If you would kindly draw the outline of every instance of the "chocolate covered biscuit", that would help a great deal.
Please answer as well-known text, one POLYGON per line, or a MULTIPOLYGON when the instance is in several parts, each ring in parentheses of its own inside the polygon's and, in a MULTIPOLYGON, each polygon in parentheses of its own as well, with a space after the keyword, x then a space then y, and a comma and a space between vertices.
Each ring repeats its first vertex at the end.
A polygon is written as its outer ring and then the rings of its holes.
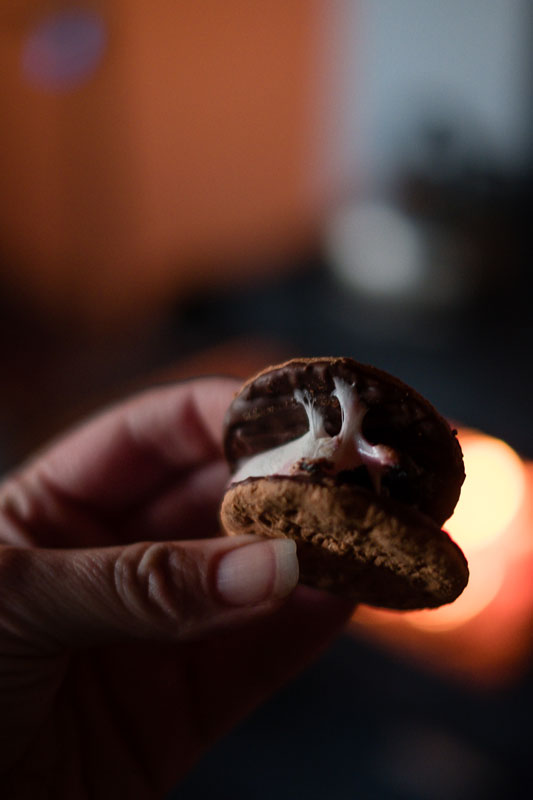
POLYGON ((227 534, 250 533, 293 538, 297 542, 303 582, 373 605, 402 609, 433 607, 455 600, 469 580, 465 556, 440 527, 455 509, 464 475, 461 451, 455 433, 429 402, 401 381, 377 369, 346 358, 297 359, 265 370, 242 386, 226 415, 225 452, 233 474, 221 508, 221 521, 227 534))

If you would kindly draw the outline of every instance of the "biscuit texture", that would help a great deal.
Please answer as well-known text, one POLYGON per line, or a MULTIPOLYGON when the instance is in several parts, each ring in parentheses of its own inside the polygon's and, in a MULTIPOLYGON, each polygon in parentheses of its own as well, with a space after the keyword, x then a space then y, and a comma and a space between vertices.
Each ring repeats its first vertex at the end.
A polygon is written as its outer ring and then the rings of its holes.
POLYGON ((271 476, 264 478, 250 479, 230 486, 224 498, 221 510, 222 525, 228 535, 251 533, 265 536, 291 538, 297 542, 302 582, 313 587, 335 592, 356 602, 392 609, 407 610, 436 607, 454 601, 468 583, 468 569, 466 559, 451 538, 427 517, 392 500, 379 497, 367 489, 294 477, 271 476))

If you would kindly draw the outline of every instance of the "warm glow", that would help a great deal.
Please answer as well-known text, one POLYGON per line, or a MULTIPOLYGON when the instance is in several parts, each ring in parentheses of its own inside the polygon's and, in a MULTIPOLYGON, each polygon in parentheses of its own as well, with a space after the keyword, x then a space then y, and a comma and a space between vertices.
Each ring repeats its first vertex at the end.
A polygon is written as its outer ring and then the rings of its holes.
POLYGON ((406 621, 414 626, 430 631, 441 631, 448 630, 462 624, 471 619, 485 609, 498 593, 503 583, 505 575, 505 566, 504 559, 495 558, 492 551, 487 550, 483 552, 475 552, 469 559, 470 578, 467 586, 463 593, 454 603, 432 610, 411 613, 406 616, 406 621))
POLYGON ((500 441, 464 428, 458 433, 465 455, 467 478, 460 505, 469 504, 468 514, 460 508, 449 528, 467 556, 470 572, 469 585, 456 601, 439 609, 402 613, 361 606, 353 617, 353 630, 386 644, 402 654, 413 657, 439 671, 464 677, 477 686, 507 681, 521 674, 531 663, 531 625, 533 602, 533 462, 521 461, 509 447, 500 441))
POLYGON ((518 455, 503 441, 478 433, 466 432, 460 439, 465 461, 466 479, 462 490, 461 497, 454 514, 445 527, 450 534, 467 553, 475 549, 483 548, 505 531, 517 513, 524 499, 525 487, 525 477, 523 465, 518 455))
POLYGON ((457 627, 478 614, 496 597, 505 577, 508 551, 503 538, 524 502, 526 486, 525 468, 518 455, 503 441, 472 431, 466 431, 460 437, 465 463, 466 478, 458 505, 453 516, 446 525, 446 529, 463 550, 469 562, 470 576, 468 585, 461 596, 453 604, 431 611, 416 612, 407 616, 407 621, 414 626, 428 630, 441 631, 457 627))

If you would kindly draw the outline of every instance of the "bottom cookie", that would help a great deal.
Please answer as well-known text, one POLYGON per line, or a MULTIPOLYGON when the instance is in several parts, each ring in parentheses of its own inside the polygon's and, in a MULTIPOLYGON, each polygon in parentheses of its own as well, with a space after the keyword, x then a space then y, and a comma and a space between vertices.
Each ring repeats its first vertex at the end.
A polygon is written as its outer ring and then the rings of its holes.
POLYGON ((468 583, 468 567, 462 552, 449 536, 424 515, 365 489, 344 484, 327 484, 294 477, 270 476, 266 478, 253 478, 230 486, 224 498, 221 510, 221 522, 227 535, 252 534, 295 539, 298 548, 301 583, 336 593, 357 602, 391 609, 408 610, 436 607, 454 601, 468 583))

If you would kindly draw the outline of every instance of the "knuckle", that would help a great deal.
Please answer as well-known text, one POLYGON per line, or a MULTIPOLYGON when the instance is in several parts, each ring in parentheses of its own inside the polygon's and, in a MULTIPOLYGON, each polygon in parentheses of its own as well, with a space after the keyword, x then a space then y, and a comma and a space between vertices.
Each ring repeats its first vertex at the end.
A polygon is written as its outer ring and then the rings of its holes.
POLYGON ((198 615, 201 598, 205 593, 203 589, 204 581, 201 568, 196 560, 184 548, 175 545, 171 546, 163 543, 136 545, 125 548, 115 563, 114 572, 114 582, 116 593, 127 610, 144 619, 146 623, 155 629, 184 628, 198 615))
POLYGON ((0 487, 0 537, 5 541, 20 544, 34 544, 36 540, 44 541, 50 534, 53 527, 50 521, 57 517, 57 503, 53 492, 49 489, 44 476, 38 469, 23 470, 16 472, 7 477, 0 487))
POLYGON ((0 486, 0 513, 2 534, 18 534, 28 526, 32 524, 37 515, 35 497, 28 491, 24 479, 11 476, 0 486))

